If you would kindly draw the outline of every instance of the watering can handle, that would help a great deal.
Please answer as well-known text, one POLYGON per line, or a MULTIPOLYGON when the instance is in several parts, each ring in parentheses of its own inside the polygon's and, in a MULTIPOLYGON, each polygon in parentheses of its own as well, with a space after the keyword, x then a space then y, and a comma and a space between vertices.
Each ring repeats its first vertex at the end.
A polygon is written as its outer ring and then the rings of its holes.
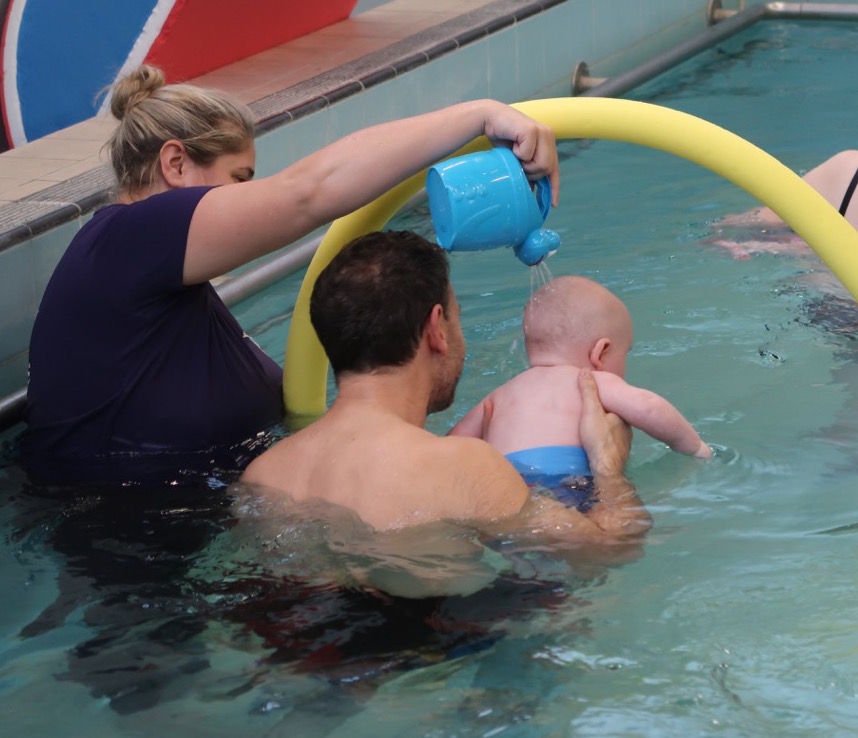
POLYGON ((544 221, 547 217, 550 211, 552 196, 550 179, 546 176, 538 180, 534 184, 534 191, 540 212, 544 221))

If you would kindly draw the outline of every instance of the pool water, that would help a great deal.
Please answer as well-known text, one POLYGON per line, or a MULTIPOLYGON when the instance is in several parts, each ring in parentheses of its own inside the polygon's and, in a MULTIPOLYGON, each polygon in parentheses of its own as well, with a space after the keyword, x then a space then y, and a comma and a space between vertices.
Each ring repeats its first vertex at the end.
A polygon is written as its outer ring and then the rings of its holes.
MULTIPOLYGON (((755 206, 749 195, 691 163, 637 146, 599 141, 563 143, 562 205, 548 218, 564 242, 547 264, 553 274, 580 273, 602 282, 626 301, 636 326, 627 379, 669 397, 717 451, 711 463, 689 460, 638 432, 628 470, 655 521, 644 547, 622 563, 567 561, 558 556, 488 546, 459 528, 433 532, 456 540, 461 556, 424 555, 417 539, 378 542, 349 517, 272 516, 222 473, 174 489, 32 490, 15 464, 11 439, 0 475, 0 592, 0 731, 3 735, 518 736, 853 735, 858 729, 858 570, 854 564, 858 537, 858 311, 826 280, 819 260, 805 253, 735 259, 711 241, 719 217, 755 206), (427 578, 483 582, 454 597, 388 597, 355 586, 363 578, 403 583, 401 561, 427 578)), ((636 90, 633 96, 699 115, 748 139, 800 172, 856 142, 854 104, 858 88, 858 27, 848 24, 765 22, 636 90)), ((533 280, 511 252, 453 254, 451 268, 470 352, 454 406, 430 419, 429 428, 442 433, 488 391, 525 367, 519 320, 533 280)), ((241 322, 273 356, 281 356, 299 274, 237 307, 241 322)), ((416 207, 390 224, 432 234, 425 207, 416 207)))

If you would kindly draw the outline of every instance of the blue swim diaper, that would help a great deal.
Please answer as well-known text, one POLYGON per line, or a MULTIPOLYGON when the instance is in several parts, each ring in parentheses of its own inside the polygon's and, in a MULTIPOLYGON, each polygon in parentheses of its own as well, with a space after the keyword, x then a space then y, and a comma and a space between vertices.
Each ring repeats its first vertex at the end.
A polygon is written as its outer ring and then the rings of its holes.
POLYGON ((573 507, 582 512, 587 512, 594 503, 592 477, 587 457, 583 448, 576 446, 547 446, 521 450, 506 454, 506 458, 510 461, 528 485, 541 487, 548 491, 552 497, 568 507, 573 507))

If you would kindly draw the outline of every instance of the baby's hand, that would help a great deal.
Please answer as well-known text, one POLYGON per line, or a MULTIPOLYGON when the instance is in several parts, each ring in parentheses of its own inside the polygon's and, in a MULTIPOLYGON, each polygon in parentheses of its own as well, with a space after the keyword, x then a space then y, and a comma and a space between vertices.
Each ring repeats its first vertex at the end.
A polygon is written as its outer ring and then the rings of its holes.
POLYGON ((480 438, 485 439, 487 438, 489 429, 493 415, 494 409, 493 400, 489 397, 482 402, 483 412, 481 426, 481 433, 480 438))
POLYGON ((702 440, 698 449, 694 454, 695 458, 707 459, 711 458, 713 454, 712 449, 704 442, 702 440))

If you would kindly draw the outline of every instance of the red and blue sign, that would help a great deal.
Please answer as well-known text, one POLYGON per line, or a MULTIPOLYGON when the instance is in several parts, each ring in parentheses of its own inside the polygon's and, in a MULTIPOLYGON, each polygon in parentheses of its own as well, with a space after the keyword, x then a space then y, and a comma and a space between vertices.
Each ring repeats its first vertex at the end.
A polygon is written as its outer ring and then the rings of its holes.
POLYGON ((77 0, 0 0, 0 18, 4 19, 0 47, 0 78, 2 82, 2 129, 0 133, 0 149, 17 146, 96 115, 112 82, 145 61, 163 68, 169 81, 186 80, 348 17, 358 0, 326 0, 312 3, 305 0, 77 0))

